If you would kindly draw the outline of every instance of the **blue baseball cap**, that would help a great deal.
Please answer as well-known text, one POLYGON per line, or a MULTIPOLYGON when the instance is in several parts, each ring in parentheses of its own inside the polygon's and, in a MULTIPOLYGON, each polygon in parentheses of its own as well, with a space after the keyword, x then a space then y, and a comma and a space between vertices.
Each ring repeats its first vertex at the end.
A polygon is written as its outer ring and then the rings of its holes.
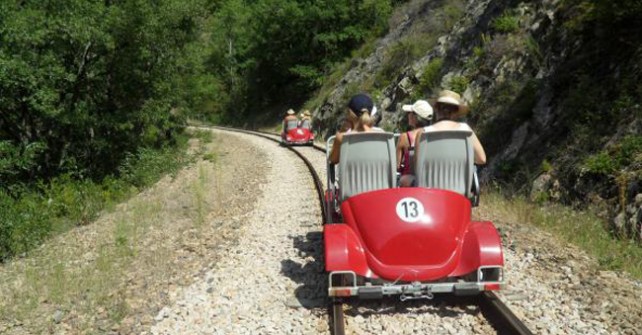
POLYGON ((357 94, 352 97, 348 103, 348 108, 354 112, 358 116, 362 115, 364 109, 368 111, 368 113, 372 112, 373 107, 374 105, 372 99, 368 95, 364 94, 357 94))

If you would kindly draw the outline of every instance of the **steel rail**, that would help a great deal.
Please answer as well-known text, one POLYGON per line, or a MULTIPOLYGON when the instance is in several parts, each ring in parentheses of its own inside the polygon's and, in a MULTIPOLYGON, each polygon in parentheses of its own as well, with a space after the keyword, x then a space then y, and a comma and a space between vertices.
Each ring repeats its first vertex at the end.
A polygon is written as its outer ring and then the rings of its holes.
POLYGON ((332 323, 331 330, 332 330, 331 334, 336 335, 344 335, 345 331, 344 324, 345 326, 343 307, 343 301, 339 300, 334 300, 332 303, 332 323))
POLYGON ((479 304, 483 314, 499 334, 531 335, 533 334, 526 326, 501 300, 494 292, 487 291, 479 295, 479 304))

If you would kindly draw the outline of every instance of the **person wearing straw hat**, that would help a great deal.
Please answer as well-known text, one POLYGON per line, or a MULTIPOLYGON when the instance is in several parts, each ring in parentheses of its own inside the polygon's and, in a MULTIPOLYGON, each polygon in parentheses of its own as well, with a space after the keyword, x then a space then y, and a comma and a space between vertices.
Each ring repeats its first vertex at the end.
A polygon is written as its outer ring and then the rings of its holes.
MULTIPOLYGON (((377 131, 377 129, 373 128, 373 121, 371 116, 374 106, 372 99, 367 94, 357 94, 350 99, 346 111, 346 123, 343 128, 347 128, 345 132, 364 132, 377 131)), ((339 163, 340 153, 340 149, 344 132, 338 131, 333 143, 329 157, 329 161, 334 164, 339 163)))
POLYGON ((435 112, 435 123, 430 126, 422 128, 415 134, 420 137, 423 132, 443 130, 463 129, 472 131, 472 137, 474 158, 475 164, 482 165, 486 163, 486 155, 484 149, 474 131, 466 123, 456 121, 468 112, 468 106, 462 100, 458 93, 448 90, 444 90, 439 93, 439 96, 436 101, 435 112))
POLYGON ((429 125, 433 117, 433 109, 429 102, 424 100, 418 100, 411 105, 403 105, 402 110, 407 112, 408 122, 411 130, 401 134, 398 141, 396 149, 397 165, 397 171, 400 173, 399 186, 404 187, 408 187, 412 185, 414 181, 414 176, 411 168, 411 164, 414 154, 414 150, 416 134, 421 128, 429 125))
POLYGON ((299 127, 309 129, 313 128, 312 127, 311 122, 312 124, 311 113, 310 114, 309 110, 305 110, 300 114, 300 118, 299 127))

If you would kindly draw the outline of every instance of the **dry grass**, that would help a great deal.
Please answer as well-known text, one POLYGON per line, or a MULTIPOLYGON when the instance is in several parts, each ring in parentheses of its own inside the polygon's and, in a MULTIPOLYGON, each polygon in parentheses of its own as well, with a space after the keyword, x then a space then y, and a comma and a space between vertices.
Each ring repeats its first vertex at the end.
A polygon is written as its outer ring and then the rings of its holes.
POLYGON ((562 241, 576 245, 594 257, 602 268, 608 270, 624 271, 630 273, 634 278, 642 279, 642 246, 631 241, 615 239, 605 228, 604 222, 592 213, 585 211, 576 211, 560 205, 551 204, 547 205, 541 205, 530 202, 522 198, 516 198, 508 199, 496 192, 488 192, 482 195, 482 205, 490 217, 498 218, 502 221, 520 225, 529 225, 537 227, 549 232, 562 241))
MULTIPOLYGON (((237 227, 231 227, 225 221, 225 210, 251 202, 247 195, 241 197, 223 190, 230 189, 242 169, 249 170, 249 163, 242 167, 226 165, 211 159, 201 160, 180 172, 173 178, 167 176, 153 187, 101 216, 97 221, 56 237, 24 257, 0 266, 0 333, 14 334, 67 333, 99 333, 113 331, 124 333, 138 333, 152 322, 160 307, 170 302, 176 287, 189 284, 197 273, 215 261, 221 247, 234 241, 237 227)), ((204 150, 192 150, 199 155, 209 154, 214 158, 226 153, 230 140, 217 138, 204 150)), ((248 152, 229 153, 230 161, 244 161, 236 155, 258 156, 253 152, 248 152)), ((259 177, 247 185, 259 182, 259 177)))
MULTIPOLYGON (((137 259, 144 257, 156 267, 162 268, 168 266, 162 262, 171 251, 169 246, 161 244, 153 255, 146 255, 140 243, 151 227, 163 225, 161 206, 159 200, 135 199, 127 204, 127 210, 113 213, 105 221, 96 223, 96 227, 79 229, 59 237, 44 245, 25 259, 13 262, 3 267, 1 275, 4 281, 0 286, 3 298, 0 307, 0 314, 11 317, 16 324, 29 319, 28 329, 37 333, 49 327, 57 310, 63 315, 86 316, 94 314, 98 317, 102 315, 116 322, 128 313, 125 292, 121 283, 137 259)), ((93 329, 95 319, 83 317, 75 320, 74 329, 83 332, 93 329)))

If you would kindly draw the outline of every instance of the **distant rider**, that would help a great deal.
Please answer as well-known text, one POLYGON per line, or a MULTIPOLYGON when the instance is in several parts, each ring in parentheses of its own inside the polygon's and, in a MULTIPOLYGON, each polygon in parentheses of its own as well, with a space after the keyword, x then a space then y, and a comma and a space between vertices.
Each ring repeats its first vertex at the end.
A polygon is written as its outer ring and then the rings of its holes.
POLYGON ((305 110, 304 112, 300 114, 300 118, 299 127, 307 129, 311 129, 312 128, 312 124, 311 113, 310 114, 309 110, 305 110))
POLYGON ((290 109, 289 109, 283 121, 283 127, 282 125, 283 133, 286 133, 291 129, 297 128, 298 124, 298 120, 295 114, 296 114, 294 110, 290 109))

